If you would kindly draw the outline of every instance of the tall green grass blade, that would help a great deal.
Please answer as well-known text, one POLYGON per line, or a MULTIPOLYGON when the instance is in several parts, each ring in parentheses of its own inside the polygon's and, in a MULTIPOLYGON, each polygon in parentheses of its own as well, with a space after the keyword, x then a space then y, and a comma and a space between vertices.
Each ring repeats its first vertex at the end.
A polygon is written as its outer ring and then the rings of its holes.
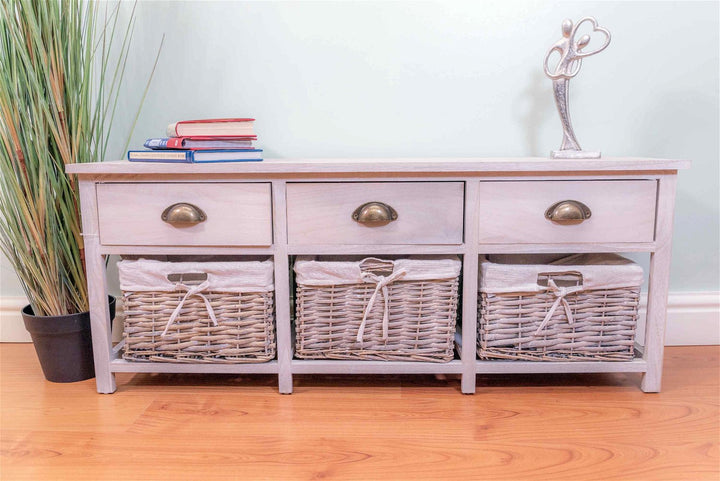
POLYGON ((83 0, 3 0, 0 4, 0 250, 12 263, 35 313, 41 315, 59 315, 87 310, 87 294, 78 195, 75 182, 64 174, 65 164, 100 161, 107 147, 110 129, 128 57, 135 8, 124 28, 119 23, 119 2, 111 6, 83 0), (115 49, 113 42, 117 30, 121 48, 115 49))

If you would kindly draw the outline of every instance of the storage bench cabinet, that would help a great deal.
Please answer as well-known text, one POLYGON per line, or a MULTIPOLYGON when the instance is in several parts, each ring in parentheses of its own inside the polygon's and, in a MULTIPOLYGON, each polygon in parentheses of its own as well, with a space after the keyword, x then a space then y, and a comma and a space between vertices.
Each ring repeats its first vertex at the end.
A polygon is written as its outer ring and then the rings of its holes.
POLYGON ((277 373, 280 393, 292 393, 294 373, 460 373, 462 393, 474 393, 477 373, 642 372, 641 388, 648 393, 660 391, 677 170, 689 168, 690 161, 637 158, 610 158, 581 160, 486 158, 389 159, 270 159, 260 162, 193 164, 110 162, 67 165, 68 174, 78 175, 89 292, 97 391, 104 394, 116 391, 114 372, 277 373), (480 360, 477 355, 478 273, 480 256, 499 254, 616 253, 649 252, 650 260, 645 345, 637 346, 635 358, 625 361, 568 361, 480 360), (290 273, 295 256, 378 257, 413 255, 456 255, 462 260, 460 301, 461 337, 456 358, 447 362, 311 359, 298 359, 293 354, 291 306, 293 285, 290 273), (202 255, 267 257, 273 261, 277 358, 263 363, 234 363, 140 362, 123 359, 124 344, 112 345, 107 301, 106 256, 113 254, 132 256, 202 255))

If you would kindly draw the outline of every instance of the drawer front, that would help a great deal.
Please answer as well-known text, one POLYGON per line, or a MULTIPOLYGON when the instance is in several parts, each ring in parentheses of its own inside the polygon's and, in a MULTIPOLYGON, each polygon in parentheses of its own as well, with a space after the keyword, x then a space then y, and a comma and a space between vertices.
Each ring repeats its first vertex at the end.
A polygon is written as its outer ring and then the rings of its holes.
POLYGON ((294 244, 368 244, 372 245, 391 244, 461 244, 463 240, 464 188, 463 182, 373 182, 345 183, 291 183, 287 185, 288 242, 294 244), (385 204, 395 211, 397 218, 385 224, 372 222, 362 223, 373 210, 382 212, 386 208, 376 203, 385 204), (361 212, 358 220, 352 218, 357 209, 368 203, 374 203, 361 212))
POLYGON ((481 244, 499 244, 516 243, 521 244, 651 242, 654 238, 656 199, 656 180, 617 180, 613 181, 557 181, 481 182, 479 192, 479 236, 481 244), (546 211, 556 203, 569 200, 580 202, 590 209, 590 217, 575 224, 557 223, 546 218, 546 211))
POLYGON ((105 245, 196 246, 264 246, 272 244, 272 216, 271 187, 269 183, 109 183, 97 185, 97 192, 100 242, 105 245), (178 203, 193 204, 205 214, 205 220, 196 224, 171 223, 173 216, 165 222, 162 217, 167 208, 178 203))

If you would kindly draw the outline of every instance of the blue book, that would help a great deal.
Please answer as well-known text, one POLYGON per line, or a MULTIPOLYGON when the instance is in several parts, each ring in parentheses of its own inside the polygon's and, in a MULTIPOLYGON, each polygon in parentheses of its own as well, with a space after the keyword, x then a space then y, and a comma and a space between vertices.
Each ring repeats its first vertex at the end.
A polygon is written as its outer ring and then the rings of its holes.
POLYGON ((180 150, 130 150, 127 155, 128 161, 143 162, 158 162, 181 163, 192 163, 192 151, 180 150))
POLYGON ((158 162, 181 163, 201 163, 226 162, 262 161, 262 149, 231 149, 181 150, 159 150, 134 150, 128 151, 128 160, 138 162, 158 162))

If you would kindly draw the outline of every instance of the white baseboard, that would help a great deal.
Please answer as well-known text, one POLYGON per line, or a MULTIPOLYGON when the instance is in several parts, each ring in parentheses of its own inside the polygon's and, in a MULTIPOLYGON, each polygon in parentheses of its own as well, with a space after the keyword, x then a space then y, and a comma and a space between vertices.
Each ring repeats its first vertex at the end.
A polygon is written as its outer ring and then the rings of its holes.
MULTIPOLYGON (((710 291, 703 292, 680 292, 670 293, 668 300, 668 313, 665 345, 720 345, 720 292, 710 291)), ((30 336, 25 329, 20 312, 27 303, 25 297, 11 297, 0 297, 0 342, 31 342, 30 336)), ((122 304, 118 298, 116 322, 114 324, 113 339, 119 341, 121 337, 122 304)), ((644 295, 641 301, 639 328, 639 343, 644 344, 643 339, 646 299, 644 295)))
MULTIPOLYGON (((25 328, 21 314, 22 308, 28 304, 27 299, 23 296, 5 296, 0 298, 0 342, 32 342, 29 334, 25 328)), ((122 337, 122 300, 118 297, 116 308, 116 318, 113 324, 113 340, 119 342, 122 337)))
POLYGON ((26 297, 22 296, 4 296, 0 298, 0 342, 31 342, 30 335, 25 329, 21 314, 22 308, 28 304, 26 297))
MULTIPOLYGON (((670 292, 668 299, 667 319, 665 341, 665 345, 669 346, 678 345, 720 345, 720 291, 702 291, 700 292, 670 292)), ((639 342, 644 345, 644 325, 647 300, 645 293, 641 298, 639 329, 640 336, 639 342)))

